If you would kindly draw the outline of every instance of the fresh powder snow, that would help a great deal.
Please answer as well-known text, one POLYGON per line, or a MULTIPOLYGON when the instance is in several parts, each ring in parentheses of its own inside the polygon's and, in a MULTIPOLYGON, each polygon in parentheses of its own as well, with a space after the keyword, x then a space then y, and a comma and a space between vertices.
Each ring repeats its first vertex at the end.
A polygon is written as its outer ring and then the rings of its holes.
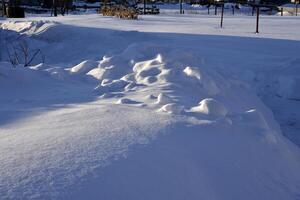
POLYGON ((79 199, 146 199, 225 199, 276 199, 295 200, 300 198, 300 95, 300 60, 299 53, 300 45, 300 19, 294 16, 261 16, 261 34, 254 34, 255 18, 243 15, 225 16, 223 30, 218 27, 219 17, 187 14, 181 16, 170 11, 156 16, 142 16, 137 20, 125 20, 93 14, 71 15, 54 18, 46 16, 29 16, 24 19, 0 19, 0 199, 79 199), (29 66, 11 64, 10 47, 25 44, 29 52, 41 51, 29 66))

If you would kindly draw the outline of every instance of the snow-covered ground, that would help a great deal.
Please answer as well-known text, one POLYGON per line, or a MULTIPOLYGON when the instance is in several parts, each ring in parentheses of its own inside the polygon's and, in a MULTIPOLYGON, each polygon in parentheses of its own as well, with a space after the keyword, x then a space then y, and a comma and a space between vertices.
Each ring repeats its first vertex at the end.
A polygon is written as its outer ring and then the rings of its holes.
POLYGON ((295 17, 265 16, 261 18, 260 34, 254 34, 255 18, 248 16, 225 16, 223 29, 219 29, 219 16, 161 14, 157 16, 142 16, 136 21, 124 20, 92 14, 52 18, 32 16, 22 20, 0 19, 0 177, 0 194, 3 199, 294 199, 300 199, 300 153, 299 148, 300 110, 300 62, 299 51, 300 47, 299 18, 295 17), (16 50, 21 63, 25 62, 19 49, 27 43, 29 53, 41 51, 29 67, 24 68, 21 64, 14 67, 8 62, 8 52, 14 57, 13 46, 16 50), (45 64, 39 64, 42 54, 45 58, 45 64))

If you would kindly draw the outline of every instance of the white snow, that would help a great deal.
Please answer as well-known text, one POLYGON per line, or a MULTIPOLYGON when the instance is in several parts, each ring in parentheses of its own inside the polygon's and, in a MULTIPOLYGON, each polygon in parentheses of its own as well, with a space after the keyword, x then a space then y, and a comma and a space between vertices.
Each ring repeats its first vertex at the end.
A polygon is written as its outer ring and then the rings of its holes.
POLYGON ((226 107, 219 102, 214 99, 210 98, 206 98, 200 102, 198 106, 192 107, 191 110, 193 112, 197 112, 202 113, 208 115, 210 115, 214 117, 225 117, 228 112, 226 108, 226 107))
POLYGON ((167 104, 172 102, 172 98, 171 98, 167 95, 163 93, 160 93, 157 98, 157 102, 155 103, 160 104, 167 104))
POLYGON ((138 21, 124 20, 92 14, 67 16, 54 18, 33 16, 20 20, 0 20, 0 199, 197 199, 298 199, 300 195, 300 149, 294 143, 299 144, 299 107, 299 63, 300 35, 295 33, 299 32, 300 22, 297 17, 283 16, 261 16, 261 34, 253 34, 255 18, 248 16, 225 16, 225 29, 218 28, 219 18, 215 16, 193 15, 178 15, 169 13, 156 16, 142 16, 138 21), (43 64, 36 63, 29 67, 14 66, 9 63, 5 45, 12 42, 26 42, 30 49, 40 49, 46 58, 43 64))
MULTIPOLYGON (((88 60, 84 61, 77 65, 71 68, 70 71, 73 73, 87 73, 93 69, 97 69, 98 63, 94 61, 91 61, 88 60)), ((94 74, 93 72, 92 74, 94 74)))

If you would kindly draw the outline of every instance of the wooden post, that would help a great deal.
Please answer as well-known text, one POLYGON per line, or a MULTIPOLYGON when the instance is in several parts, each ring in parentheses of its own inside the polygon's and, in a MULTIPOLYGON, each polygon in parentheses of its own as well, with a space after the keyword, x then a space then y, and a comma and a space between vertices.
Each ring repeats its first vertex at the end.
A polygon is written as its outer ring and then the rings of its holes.
POLYGON ((221 17, 221 22, 220 27, 223 28, 223 22, 224 8, 224 3, 222 4, 221 17))
POLYGON ((260 10, 259 6, 256 6, 257 11, 256 16, 257 14, 256 19, 256 34, 260 33, 259 32, 259 20, 260 10))

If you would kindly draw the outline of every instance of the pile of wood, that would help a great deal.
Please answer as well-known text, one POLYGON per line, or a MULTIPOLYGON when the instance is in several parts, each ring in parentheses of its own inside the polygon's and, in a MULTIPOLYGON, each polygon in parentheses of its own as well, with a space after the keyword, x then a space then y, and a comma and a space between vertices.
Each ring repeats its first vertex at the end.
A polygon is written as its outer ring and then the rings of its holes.
POLYGON ((118 5, 118 7, 116 4, 116 6, 102 7, 100 11, 103 15, 104 16, 115 16, 124 19, 138 19, 138 13, 137 9, 129 7, 122 6, 118 5))

